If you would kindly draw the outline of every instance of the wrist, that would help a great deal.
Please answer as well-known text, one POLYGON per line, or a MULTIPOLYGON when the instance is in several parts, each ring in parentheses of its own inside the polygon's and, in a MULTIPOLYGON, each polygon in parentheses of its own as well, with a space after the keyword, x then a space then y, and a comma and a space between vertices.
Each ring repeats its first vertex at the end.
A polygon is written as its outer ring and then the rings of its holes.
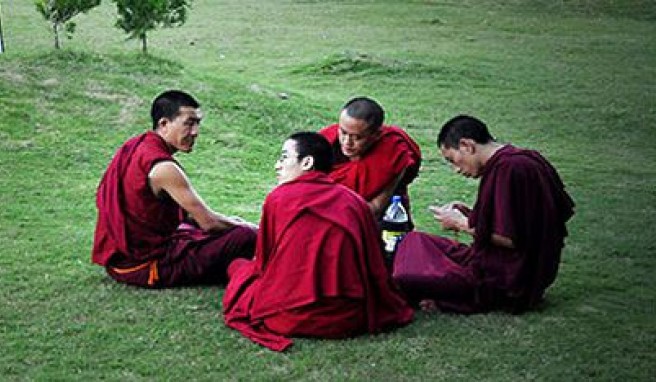
POLYGON ((468 223, 468 220, 465 219, 463 222, 462 220, 458 226, 458 232, 472 233, 468 223))

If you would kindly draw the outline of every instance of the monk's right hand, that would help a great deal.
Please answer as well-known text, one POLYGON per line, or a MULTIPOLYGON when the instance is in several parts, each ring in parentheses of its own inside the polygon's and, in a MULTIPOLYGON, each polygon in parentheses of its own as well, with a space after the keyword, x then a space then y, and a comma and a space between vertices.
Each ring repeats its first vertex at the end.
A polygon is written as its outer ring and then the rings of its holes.
POLYGON ((428 208, 433 212, 434 219, 441 223, 443 229, 450 230, 459 231, 468 229, 468 220, 461 210, 457 208, 451 203, 441 207, 432 206, 428 208))
POLYGON ((243 218, 236 216, 231 216, 228 218, 234 221, 236 225, 239 225, 247 227, 252 229, 256 232, 259 228, 260 227, 258 225, 245 220, 243 218))
POLYGON ((243 222, 239 224, 246 227, 247 227, 255 231, 258 231, 260 226, 254 223, 248 222, 243 222))

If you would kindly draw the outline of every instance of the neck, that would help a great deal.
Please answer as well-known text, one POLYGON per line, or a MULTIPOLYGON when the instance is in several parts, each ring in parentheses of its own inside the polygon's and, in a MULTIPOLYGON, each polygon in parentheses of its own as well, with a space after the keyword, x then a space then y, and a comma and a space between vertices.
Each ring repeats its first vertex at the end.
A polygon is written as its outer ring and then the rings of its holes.
POLYGON ((500 149, 506 145, 495 142, 491 142, 486 144, 480 145, 478 147, 480 155, 481 160, 481 164, 484 166, 495 153, 500 149))
POLYGON ((354 156, 348 157, 349 161, 355 161, 360 160, 360 155, 356 155, 358 156, 354 156))
POLYGON ((177 149, 170 144, 169 143, 166 139, 161 130, 157 129, 153 131, 163 140, 163 141, 167 147, 167 150, 171 153, 169 154, 173 154, 178 151, 177 150, 177 149))

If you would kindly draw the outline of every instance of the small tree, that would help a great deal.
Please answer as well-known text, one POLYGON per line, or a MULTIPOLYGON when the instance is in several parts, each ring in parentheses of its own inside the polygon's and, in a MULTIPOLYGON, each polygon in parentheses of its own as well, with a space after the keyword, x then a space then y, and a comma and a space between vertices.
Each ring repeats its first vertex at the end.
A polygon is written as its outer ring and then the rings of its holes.
POLYGON ((115 25, 128 33, 128 39, 140 39, 142 43, 142 52, 147 55, 147 32, 155 29, 159 27, 171 27, 183 25, 186 21, 187 11, 190 8, 192 0, 113 0, 116 4, 119 17, 115 25))
POLYGON ((37 9, 52 26, 55 39, 55 48, 60 50, 60 32, 63 28, 66 34, 70 39, 75 30, 75 23, 70 21, 74 17, 80 13, 85 13, 100 4, 101 0, 36 0, 35 3, 37 9))

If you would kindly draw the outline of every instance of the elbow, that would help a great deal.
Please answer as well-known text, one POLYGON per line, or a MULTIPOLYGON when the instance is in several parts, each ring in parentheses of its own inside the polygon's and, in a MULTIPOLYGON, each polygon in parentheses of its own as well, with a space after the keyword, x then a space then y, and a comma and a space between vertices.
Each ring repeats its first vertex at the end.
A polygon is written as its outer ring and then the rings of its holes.
POLYGON ((492 234, 492 242, 496 245, 502 247, 511 249, 515 249, 515 244, 512 239, 509 238, 501 235, 496 234, 492 234))

